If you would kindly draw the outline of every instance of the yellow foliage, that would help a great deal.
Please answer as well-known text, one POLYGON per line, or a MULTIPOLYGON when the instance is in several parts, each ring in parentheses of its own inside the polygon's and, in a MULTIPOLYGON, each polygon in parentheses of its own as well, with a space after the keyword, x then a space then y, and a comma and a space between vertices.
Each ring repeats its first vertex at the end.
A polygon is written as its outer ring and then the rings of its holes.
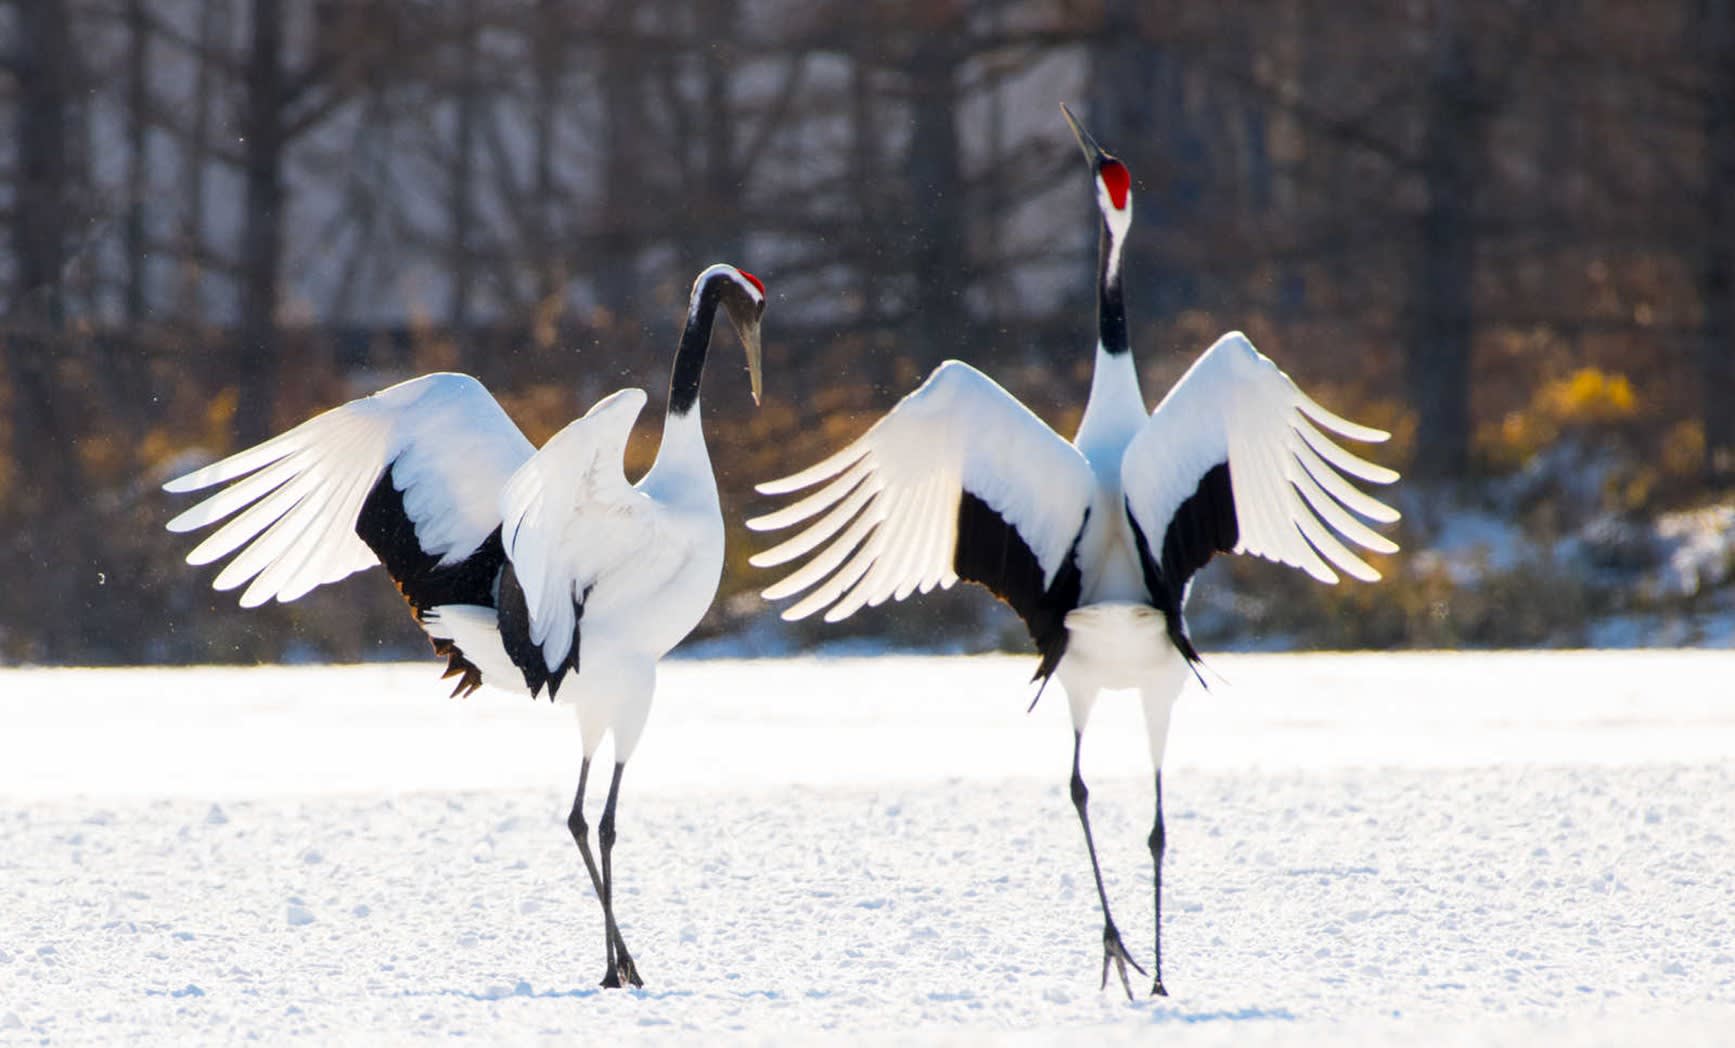
POLYGON ((1532 410, 1544 413, 1560 426, 1605 424, 1630 419, 1637 413, 1637 400, 1631 384, 1625 375, 1606 372, 1594 367, 1584 367, 1563 379, 1557 379, 1543 385, 1533 400, 1532 410))
POLYGON ((1565 430, 1630 421, 1638 415, 1639 401, 1630 380, 1625 375, 1584 366, 1566 376, 1550 380, 1537 389, 1526 406, 1478 429, 1476 440, 1481 455, 1496 466, 1514 468, 1559 438, 1565 430))

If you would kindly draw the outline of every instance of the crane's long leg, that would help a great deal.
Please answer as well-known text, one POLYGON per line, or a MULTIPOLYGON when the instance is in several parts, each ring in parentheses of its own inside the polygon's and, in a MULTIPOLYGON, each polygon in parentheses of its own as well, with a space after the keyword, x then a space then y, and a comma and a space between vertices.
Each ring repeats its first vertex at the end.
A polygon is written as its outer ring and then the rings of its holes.
POLYGON ((1162 926, 1162 867, 1165 848, 1165 831, 1162 796, 1162 777, 1160 767, 1155 773, 1155 811, 1154 824, 1148 842, 1153 860, 1153 872, 1155 907, 1155 925, 1152 996, 1168 996, 1162 980, 1162 950, 1161 946, 1162 926))
POLYGON ((576 843, 598 899, 603 907, 605 922, 605 939, 606 963, 603 986, 619 986, 619 981, 611 982, 616 976, 617 943, 623 953, 624 949, 608 903, 605 883, 589 845, 588 828, 583 812, 583 802, 591 761, 587 756, 583 760, 573 807, 568 819, 568 827, 576 843))
POLYGON ((1116 969, 1130 1001, 1134 998, 1126 968, 1129 963, 1142 975, 1147 973, 1130 955, 1124 946, 1112 918, 1088 816, 1088 790, 1080 773, 1080 753, 1083 731, 1076 731, 1071 782, 1071 796, 1083 829, 1104 919, 1103 943, 1104 953, 1101 986, 1106 988, 1111 963, 1116 969))
POLYGON ((599 827, 598 837, 601 849, 602 882, 601 895, 609 926, 615 929, 615 953, 610 971, 603 984, 606 988, 624 986, 642 987, 643 983, 620 935, 612 911, 612 850, 616 840, 615 815, 619 790, 625 762, 616 762, 607 799, 599 827))

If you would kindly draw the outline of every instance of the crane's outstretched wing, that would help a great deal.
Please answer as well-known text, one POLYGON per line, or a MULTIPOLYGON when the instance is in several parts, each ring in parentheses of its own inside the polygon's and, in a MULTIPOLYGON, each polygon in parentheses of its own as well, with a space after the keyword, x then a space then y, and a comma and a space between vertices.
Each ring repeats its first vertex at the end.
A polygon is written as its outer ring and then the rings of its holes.
MULTIPOLYGON (((634 423, 646 400, 644 391, 634 388, 615 392, 557 433, 509 478, 499 496, 502 546, 506 559, 498 600, 498 630, 501 643, 534 695, 546 684, 552 699, 567 671, 579 669, 579 636, 587 599, 600 583, 617 602, 630 590, 652 590, 674 572, 687 554, 684 544, 666 539, 663 512, 656 502, 629 484, 623 470, 626 445, 634 423), (623 579, 612 585, 608 576, 618 573, 623 579)), ((441 620, 458 614, 441 610, 441 620)))
POLYGON ((1181 612, 1190 578, 1217 552, 1248 553, 1298 567, 1325 584, 1338 581, 1333 566, 1363 581, 1376 581, 1380 574, 1325 527, 1327 523, 1347 540, 1375 553, 1394 553, 1398 547, 1345 509, 1378 523, 1394 523, 1400 514, 1351 485, 1344 474, 1382 485, 1397 480, 1397 473, 1348 453, 1314 425, 1363 442, 1384 442, 1389 434, 1345 420, 1315 403, 1238 331, 1219 339, 1175 385, 1126 449, 1121 466, 1123 487, 1151 601, 1165 613, 1171 638, 1191 662, 1198 658, 1185 633, 1181 612))
POLYGON ((1051 671, 1065 645, 1064 615, 1078 604, 1081 579, 1073 553, 1092 499, 1093 473, 1079 452, 991 379, 966 364, 949 360, 851 446, 807 470, 758 486, 765 495, 789 494, 829 480, 823 488, 780 510, 746 522, 756 531, 788 528, 825 513, 790 539, 751 558, 753 565, 772 568, 818 550, 811 559, 764 592, 772 600, 818 587, 781 615, 790 621, 824 609, 827 622, 842 620, 860 608, 950 585, 960 578, 984 584, 1019 613, 1044 657, 1040 677, 1051 671))
POLYGON ((416 378, 327 411, 274 438, 163 485, 174 493, 228 485, 167 523, 169 531, 187 532, 228 520, 187 555, 188 562, 199 566, 235 554, 212 584, 220 591, 247 585, 239 604, 250 608, 274 599, 285 602, 381 561, 417 614, 434 605, 487 592, 500 563, 482 564, 474 556, 499 527, 499 493, 510 474, 535 451, 484 387, 468 375, 437 373, 416 378))

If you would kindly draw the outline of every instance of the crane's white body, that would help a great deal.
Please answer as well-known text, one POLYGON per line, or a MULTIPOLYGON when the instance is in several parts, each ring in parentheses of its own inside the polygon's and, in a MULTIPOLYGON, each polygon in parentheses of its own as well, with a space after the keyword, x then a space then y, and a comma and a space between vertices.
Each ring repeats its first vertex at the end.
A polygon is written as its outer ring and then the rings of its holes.
POLYGON ((1154 412, 1147 414, 1129 353, 1110 354, 1099 346, 1091 397, 1074 441, 1065 441, 984 374, 956 361, 948 362, 851 446, 806 471, 759 487, 768 494, 791 493, 830 480, 819 492, 748 524, 761 531, 819 519, 785 542, 754 557, 754 564, 773 567, 813 552, 812 558, 765 592, 773 600, 814 588, 783 615, 794 620, 823 609, 831 622, 861 607, 954 583, 959 500, 968 492, 1004 518, 1042 566, 1046 588, 1072 560, 1080 574, 1079 599, 1065 612, 1066 648, 1055 670, 1067 694, 1076 729, 1082 730, 1101 690, 1137 689, 1143 699, 1154 765, 1161 767, 1171 709, 1190 671, 1149 591, 1133 526, 1158 543, 1212 466, 1230 466, 1239 540, 1234 549, 1301 567, 1325 583, 1336 582, 1334 567, 1371 581, 1378 573, 1321 526, 1322 520, 1364 548, 1386 553, 1397 547, 1343 511, 1345 505, 1377 521, 1395 521, 1397 513, 1354 488, 1339 473, 1382 484, 1397 474, 1343 451, 1314 425, 1357 439, 1382 441, 1386 434, 1342 419, 1316 404, 1238 332, 1231 332, 1205 352, 1154 412))
POLYGON ((1127 521, 1121 468, 1126 449, 1148 418, 1131 354, 1110 355, 1098 345, 1090 397, 1073 442, 1089 466, 1094 480, 1089 514, 1079 542, 1079 558, 1083 571, 1081 605, 1066 614, 1067 648, 1055 671, 1067 698, 1073 726, 1082 731, 1101 692, 1108 690, 1136 690, 1142 703, 1153 766, 1162 767, 1171 711, 1189 675, 1186 660, 1169 640, 1162 615, 1148 604, 1134 536, 1127 521))
MULTIPOLYGON (((515 563, 543 563, 545 613, 536 617, 551 638, 571 630, 569 593, 583 592, 582 655, 577 672, 570 670, 554 698, 576 708, 586 758, 612 733, 616 761, 625 761, 636 749, 652 704, 658 662, 697 626, 715 597, 724 560, 724 530, 714 475, 696 411, 669 419, 655 465, 625 492, 617 489, 604 462, 624 450, 625 438, 645 399, 642 391, 629 388, 602 401, 580 422, 612 420, 620 439, 581 443, 579 456, 568 455, 551 479, 571 486, 573 501, 537 533, 551 553, 532 552, 528 535, 516 547, 515 563)), ((512 688, 520 679, 500 637, 495 609, 471 605, 445 605, 431 609, 422 622, 431 637, 454 640, 484 670, 484 682, 512 688)), ((558 664, 565 651, 549 651, 551 664, 558 664)))
MULTIPOLYGON (((583 626, 579 665, 551 692, 577 710, 587 758, 611 732, 618 761, 630 756, 639 739, 654 693, 656 663, 697 625, 715 596, 723 563, 724 531, 714 477, 697 410, 669 419, 656 463, 635 485, 621 471, 626 442, 647 397, 639 388, 617 391, 534 450, 479 382, 466 375, 440 373, 413 379, 327 412, 272 440, 169 483, 172 492, 235 483, 171 521, 171 530, 188 531, 239 514, 188 555, 201 564, 240 550, 215 581, 220 590, 247 584, 243 606, 295 599, 313 588, 379 562, 353 530, 362 501, 389 468, 422 549, 448 566, 462 563, 497 527, 531 606, 532 633, 553 668, 567 657, 575 624, 583 626)), ((493 606, 435 605, 417 619, 432 638, 454 640, 493 688, 522 689, 524 677, 507 653, 493 606)))

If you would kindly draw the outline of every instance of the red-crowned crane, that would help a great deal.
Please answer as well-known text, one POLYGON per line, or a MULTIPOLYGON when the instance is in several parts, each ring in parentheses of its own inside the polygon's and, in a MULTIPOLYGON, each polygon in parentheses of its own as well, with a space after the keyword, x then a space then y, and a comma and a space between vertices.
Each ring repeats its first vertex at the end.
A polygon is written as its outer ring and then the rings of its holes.
POLYGON ((1370 582, 1379 574, 1325 527, 1367 550, 1391 554, 1397 546, 1347 511, 1383 524, 1399 515, 1344 479, 1389 484, 1398 474, 1343 451, 1320 428, 1366 443, 1386 440, 1388 434, 1344 419, 1315 403, 1240 333, 1228 333, 1200 357, 1156 409, 1148 414, 1129 346, 1122 293, 1122 251, 1133 215, 1128 168, 1101 148, 1062 105, 1092 171, 1100 216, 1098 336, 1091 392, 1076 438, 1068 443, 985 374, 964 363, 949 360, 849 447, 803 472, 758 486, 768 496, 820 489, 747 524, 757 530, 805 528, 751 560, 766 569, 813 555, 764 593, 773 600, 811 591, 782 614, 791 621, 822 611, 834 623, 862 608, 966 580, 986 586, 1022 616, 1041 657, 1034 679, 1058 676, 1068 698, 1073 728, 1071 794, 1091 860, 1103 916, 1103 986, 1112 963, 1130 997, 1127 963, 1144 973, 1122 944, 1103 886, 1079 763, 1082 736, 1099 691, 1135 688, 1141 695, 1155 780, 1155 817, 1150 839, 1157 913, 1152 995, 1165 995, 1161 963, 1161 875, 1165 843, 1161 770, 1172 707, 1198 657, 1182 615, 1193 575, 1217 552, 1249 553, 1300 568, 1325 584, 1337 581, 1336 569, 1370 582))
POLYGON ((458 681, 454 696, 486 684, 570 702, 577 709, 583 756, 568 825, 603 910, 606 958, 603 986, 643 985, 615 918, 612 899, 616 807, 622 774, 647 722, 659 659, 694 629, 714 598, 723 565, 724 535, 718 492, 699 417, 700 380, 719 306, 727 313, 745 349, 754 402, 761 396, 760 329, 766 294, 759 279, 730 265, 713 265, 696 279, 672 372, 661 446, 654 465, 633 485, 623 475, 624 448, 647 395, 634 387, 611 394, 535 449, 478 380, 451 372, 421 376, 328 411, 275 438, 167 483, 171 493, 225 486, 169 522, 170 531, 190 531, 228 520, 186 557, 197 566, 234 554, 213 582, 218 591, 243 586, 242 607, 294 599, 377 562, 383 565, 458 681), (614 770, 597 832, 601 864, 591 850, 583 804, 592 757, 608 735, 613 737, 614 770))

